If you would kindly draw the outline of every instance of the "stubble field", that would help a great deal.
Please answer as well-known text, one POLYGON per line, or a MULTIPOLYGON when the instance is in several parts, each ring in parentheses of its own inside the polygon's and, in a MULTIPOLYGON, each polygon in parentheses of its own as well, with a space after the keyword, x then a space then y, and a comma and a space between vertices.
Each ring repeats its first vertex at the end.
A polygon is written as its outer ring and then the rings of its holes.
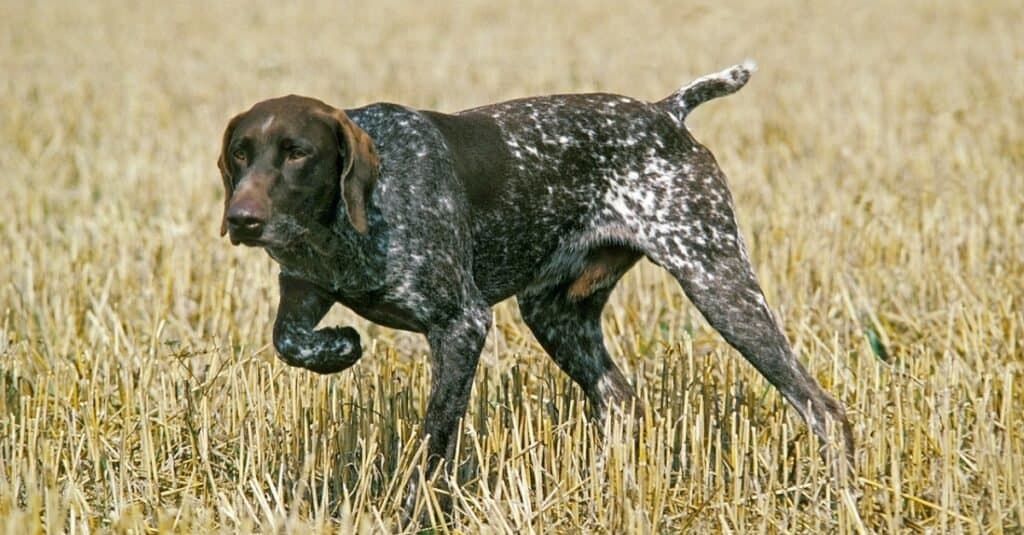
POLYGON ((711 330, 669 277, 647 263, 632 271, 618 287, 603 318, 610 351, 640 392, 650 414, 635 433, 616 421, 604 429, 586 420, 580 392, 550 363, 508 302, 497 307, 461 438, 452 518, 441 524, 436 493, 422 493, 419 508, 436 519, 438 532, 597 533, 757 532, 1020 533, 1024 526, 1024 40, 1024 13, 1015 2, 668 2, 368 2, 127 4, 100 2, 0 2, 0 445, 0 532, 385 532, 397 530, 401 491, 419 457, 418 427, 428 387, 426 344, 419 336, 376 327, 341 308, 325 321, 356 326, 367 353, 353 369, 328 378, 284 366, 269 346, 277 269, 261 250, 234 248, 217 236, 222 191, 215 161, 226 119, 260 99, 289 93, 310 94, 342 108, 383 100, 447 112, 523 95, 602 90, 657 100, 697 76, 752 57, 761 67, 741 93, 701 107, 687 122, 693 134, 714 152, 731 181, 742 231, 763 286, 801 360, 848 408, 858 442, 856 482, 836 486, 804 424, 767 383, 711 330))

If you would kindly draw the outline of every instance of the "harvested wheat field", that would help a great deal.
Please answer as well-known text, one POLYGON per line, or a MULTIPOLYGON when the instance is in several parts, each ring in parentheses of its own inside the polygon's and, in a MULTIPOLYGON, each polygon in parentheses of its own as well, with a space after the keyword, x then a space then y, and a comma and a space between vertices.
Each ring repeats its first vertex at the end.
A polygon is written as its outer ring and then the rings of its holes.
POLYGON ((278 269, 265 253, 218 238, 223 192, 215 163, 227 119, 259 100, 288 93, 312 95, 343 108, 383 100, 447 112, 520 96, 604 90, 656 101, 699 76, 752 57, 760 68, 743 91, 703 106, 688 119, 689 128, 716 156, 731 182, 741 228, 763 287, 802 363, 847 406, 858 444, 856 474, 849 482, 818 456, 815 437, 775 390, 709 327, 668 275, 645 261, 621 282, 603 316, 609 349, 637 388, 648 412, 640 424, 589 422, 581 393, 541 350, 510 301, 498 306, 460 438, 450 518, 440 514, 440 490, 420 493, 417 509, 441 533, 1022 533, 1024 522, 1024 45, 1024 13, 1017 2, 715 2, 433 3, 369 2, 129 4, 101 1, 0 3, 0 200, 0 532, 390 532, 399 530, 402 489, 422 456, 418 433, 429 385, 426 342, 419 335, 380 328, 337 306, 324 324, 355 326, 362 336, 365 358, 348 371, 326 377, 283 365, 270 345, 278 269))

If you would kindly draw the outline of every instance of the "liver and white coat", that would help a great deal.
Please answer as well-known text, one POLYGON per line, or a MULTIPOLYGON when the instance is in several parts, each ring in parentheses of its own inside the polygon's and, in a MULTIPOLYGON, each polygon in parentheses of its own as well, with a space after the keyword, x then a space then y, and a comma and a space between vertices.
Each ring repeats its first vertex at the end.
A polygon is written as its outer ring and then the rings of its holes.
POLYGON ((280 303, 274 327, 274 344, 283 361, 321 373, 333 373, 353 365, 362 354, 358 335, 352 328, 315 328, 334 302, 343 304, 375 323, 425 334, 431 351, 432 384, 422 432, 429 437, 428 471, 451 454, 458 423, 466 408, 478 358, 491 322, 490 306, 514 295, 526 323, 551 357, 582 388, 599 418, 613 405, 634 403, 634 391, 605 350, 599 316, 616 282, 642 255, 670 272, 711 325, 781 392, 823 441, 828 419, 839 425, 847 455, 853 455, 852 434, 841 405, 825 392, 794 356, 758 285, 737 227, 727 182, 710 152, 690 135, 683 122, 689 112, 704 101, 737 91, 750 78, 751 66, 740 65, 699 79, 661 101, 652 103, 612 94, 578 94, 519 99, 447 115, 384 102, 342 112, 315 99, 291 96, 262 102, 231 120, 225 133, 220 164, 226 193, 223 233, 230 231, 232 242, 264 247, 280 265, 280 303))

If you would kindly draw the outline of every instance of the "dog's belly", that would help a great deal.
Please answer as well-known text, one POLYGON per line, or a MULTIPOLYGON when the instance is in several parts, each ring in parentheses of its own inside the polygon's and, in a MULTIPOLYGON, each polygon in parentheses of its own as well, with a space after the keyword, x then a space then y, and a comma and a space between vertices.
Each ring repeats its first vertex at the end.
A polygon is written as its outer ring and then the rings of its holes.
POLYGON ((576 239, 564 238, 554 245, 552 251, 538 255, 527 253, 510 257, 500 253, 501 262, 481 262, 475 275, 475 281, 490 305, 516 294, 533 292, 562 287, 568 298, 579 301, 600 290, 612 286, 644 254, 631 243, 619 242, 589 241, 580 237, 576 239))
POLYGON ((475 239, 474 258, 474 280, 485 299, 492 304, 512 296, 531 284, 556 248, 558 240, 554 235, 546 236, 522 232, 526 229, 511 229, 508 233, 480 236, 475 239))
POLYGON ((625 225, 615 222, 595 225, 595 220, 582 205, 569 210, 540 213, 534 212, 518 218, 506 218, 496 215, 486 219, 478 218, 474 230, 474 281, 486 300, 492 304, 517 294, 563 285, 573 299, 582 299, 617 279, 643 255, 643 249, 625 225))
POLYGON ((511 180, 498 202, 486 207, 474 206, 472 220, 474 281, 486 300, 492 304, 516 294, 534 283, 539 276, 569 278, 571 272, 540 274, 545 267, 552 265, 552 258, 574 253, 582 259, 586 252, 586 245, 573 252, 573 237, 581 234, 591 220, 589 205, 578 196, 567 195, 562 188, 549 194, 544 189, 538 190, 536 182, 544 183, 547 177, 530 177, 516 176, 511 180))

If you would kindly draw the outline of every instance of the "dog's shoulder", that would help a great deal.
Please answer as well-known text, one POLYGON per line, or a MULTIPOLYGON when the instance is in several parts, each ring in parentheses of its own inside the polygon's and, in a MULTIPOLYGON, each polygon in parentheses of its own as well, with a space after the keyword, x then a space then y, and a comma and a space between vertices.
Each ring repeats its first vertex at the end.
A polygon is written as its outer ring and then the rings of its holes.
POLYGON ((436 176, 441 171, 437 166, 449 160, 453 171, 465 191, 470 205, 476 207, 490 206, 508 184, 510 155, 500 127, 494 118, 485 113, 467 112, 450 114, 427 110, 420 110, 394 103, 381 102, 345 111, 347 115, 370 136, 381 158, 382 180, 386 182, 391 177, 406 185, 416 176, 436 176))
POLYGON ((352 121, 370 135, 375 144, 385 144, 392 139, 406 142, 411 138, 417 138, 422 137, 424 126, 428 124, 418 111, 403 105, 389 102, 377 102, 357 108, 346 109, 345 113, 352 121))
POLYGON ((474 206, 488 205, 495 200, 507 181, 511 156, 499 126, 493 117, 482 113, 470 112, 455 114, 447 114, 423 109, 421 113, 441 135, 452 159, 456 174, 465 188, 469 202, 474 206))

